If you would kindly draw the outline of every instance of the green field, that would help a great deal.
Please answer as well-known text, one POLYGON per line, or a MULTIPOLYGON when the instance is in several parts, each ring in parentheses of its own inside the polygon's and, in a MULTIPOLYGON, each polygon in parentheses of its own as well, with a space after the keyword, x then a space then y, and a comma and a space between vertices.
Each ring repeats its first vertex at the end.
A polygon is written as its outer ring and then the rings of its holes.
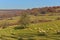
MULTIPOLYGON (((33 23, 29 23, 31 24, 27 27, 29 28, 21 29, 16 30, 18 29, 14 29, 20 25, 15 24, 17 25, 12 25, 7 27, 7 28, 2 29, 1 27, 0 30, 0 40, 60 40, 60 20, 55 20, 59 17, 60 17, 60 16, 34 16, 30 16, 31 21, 38 20, 53 20, 50 22, 45 22, 33 23), (39 33, 39 31, 40 31, 40 32, 39 33)), ((4 20, 0 20, 0 25, 4 24, 4 22, 8 22, 8 23, 12 24, 16 23, 19 19, 19 17, 12 17, 15 19, 11 20, 5 19, 4 20)))

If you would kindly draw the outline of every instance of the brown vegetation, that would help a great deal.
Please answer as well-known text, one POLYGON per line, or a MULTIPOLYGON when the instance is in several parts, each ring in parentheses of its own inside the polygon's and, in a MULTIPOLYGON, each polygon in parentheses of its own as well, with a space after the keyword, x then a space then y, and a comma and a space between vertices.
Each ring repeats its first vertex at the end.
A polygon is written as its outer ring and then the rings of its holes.
POLYGON ((30 14, 30 15, 34 15, 43 14, 43 15, 49 12, 52 13, 51 15, 54 13, 60 13, 60 9, 59 11, 60 6, 56 6, 52 7, 48 7, 38 8, 29 9, 23 10, 17 10, 19 9, 15 10, 17 9, 9 10, 0 10, 0 18, 6 18, 15 16, 19 16, 22 12, 26 12, 30 14))

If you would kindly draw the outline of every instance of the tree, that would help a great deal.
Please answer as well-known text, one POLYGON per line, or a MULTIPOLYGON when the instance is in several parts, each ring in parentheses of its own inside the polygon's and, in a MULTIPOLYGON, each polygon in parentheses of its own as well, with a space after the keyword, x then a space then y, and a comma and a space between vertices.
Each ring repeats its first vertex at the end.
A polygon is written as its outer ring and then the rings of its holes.
POLYGON ((1 26, 3 29, 8 27, 9 24, 8 23, 6 19, 3 24, 1 26))
POLYGON ((20 26, 18 26, 20 27, 16 29, 22 29, 26 28, 29 24, 30 23, 30 19, 28 13, 24 12, 26 13, 23 12, 20 17, 21 17, 19 21, 20 26))

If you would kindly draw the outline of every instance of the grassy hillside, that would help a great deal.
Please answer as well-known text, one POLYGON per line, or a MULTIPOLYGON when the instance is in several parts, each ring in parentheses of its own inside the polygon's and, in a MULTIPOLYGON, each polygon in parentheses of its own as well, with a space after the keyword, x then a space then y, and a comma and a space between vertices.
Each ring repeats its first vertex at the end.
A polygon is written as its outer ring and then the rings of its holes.
POLYGON ((30 24, 29 28, 16 30, 13 28, 19 25, 11 26, 10 26, 4 29, 0 29, 0 39, 5 40, 5 39, 8 40, 18 40, 19 38, 20 37, 21 37, 25 40, 26 37, 26 40, 27 40, 32 37, 32 39, 40 40, 38 39, 45 40, 55 40, 59 39, 60 40, 60 34, 57 34, 57 31, 60 31, 60 21, 55 21, 51 22, 41 23, 34 24, 30 24), (42 34, 39 36, 38 32, 39 30, 43 32, 46 32, 46 35, 41 36, 42 34))
POLYGON ((20 17, 18 16, 18 17, 13 17, 14 19, 13 20, 8 20, 8 19, 0 20, 0 25, 5 23, 4 22, 7 22, 12 24, 12 23, 16 25, 10 25, 10 26, 8 25, 8 27, 3 29, 2 28, 0 28, 0 38, 1 40, 60 40, 60 20, 57 20, 58 17, 60 17, 60 16, 34 16, 32 15, 30 16, 30 20, 33 21, 35 20, 35 22, 34 23, 30 23, 30 25, 28 26, 28 28, 25 28, 25 29, 14 29, 20 25, 17 25, 17 23, 20 17), (38 21, 38 20, 52 20, 52 21, 48 21, 48 22, 38 22, 38 23, 36 23, 36 20, 38 21), (16 23, 16 24, 15 24, 16 23))
POLYGON ((0 40, 60 40, 60 6, 56 6, 58 7, 48 7, 40 8, 36 8, 24 10, 0 10, 0 40), (26 24, 28 24, 28 26, 26 27, 26 24), (24 14, 25 12, 26 14, 24 14), (24 25, 25 27, 23 27, 24 25), (27 14, 27 13, 28 13, 29 14, 27 14), (23 16, 22 17, 22 15, 23 15, 23 16), (27 18, 27 16, 28 16, 28 17, 27 18), (28 20, 28 18, 29 18, 29 19, 28 20), (30 23, 28 23, 28 22, 29 22, 30 23))

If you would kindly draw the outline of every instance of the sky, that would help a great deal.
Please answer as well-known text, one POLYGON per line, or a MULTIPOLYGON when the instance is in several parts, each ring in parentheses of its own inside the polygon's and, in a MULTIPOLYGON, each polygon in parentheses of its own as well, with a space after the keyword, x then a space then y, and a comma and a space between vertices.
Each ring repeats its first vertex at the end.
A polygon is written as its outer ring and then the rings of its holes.
POLYGON ((0 0, 0 9, 22 9, 35 8, 43 7, 50 6, 60 6, 60 0, 0 0))

